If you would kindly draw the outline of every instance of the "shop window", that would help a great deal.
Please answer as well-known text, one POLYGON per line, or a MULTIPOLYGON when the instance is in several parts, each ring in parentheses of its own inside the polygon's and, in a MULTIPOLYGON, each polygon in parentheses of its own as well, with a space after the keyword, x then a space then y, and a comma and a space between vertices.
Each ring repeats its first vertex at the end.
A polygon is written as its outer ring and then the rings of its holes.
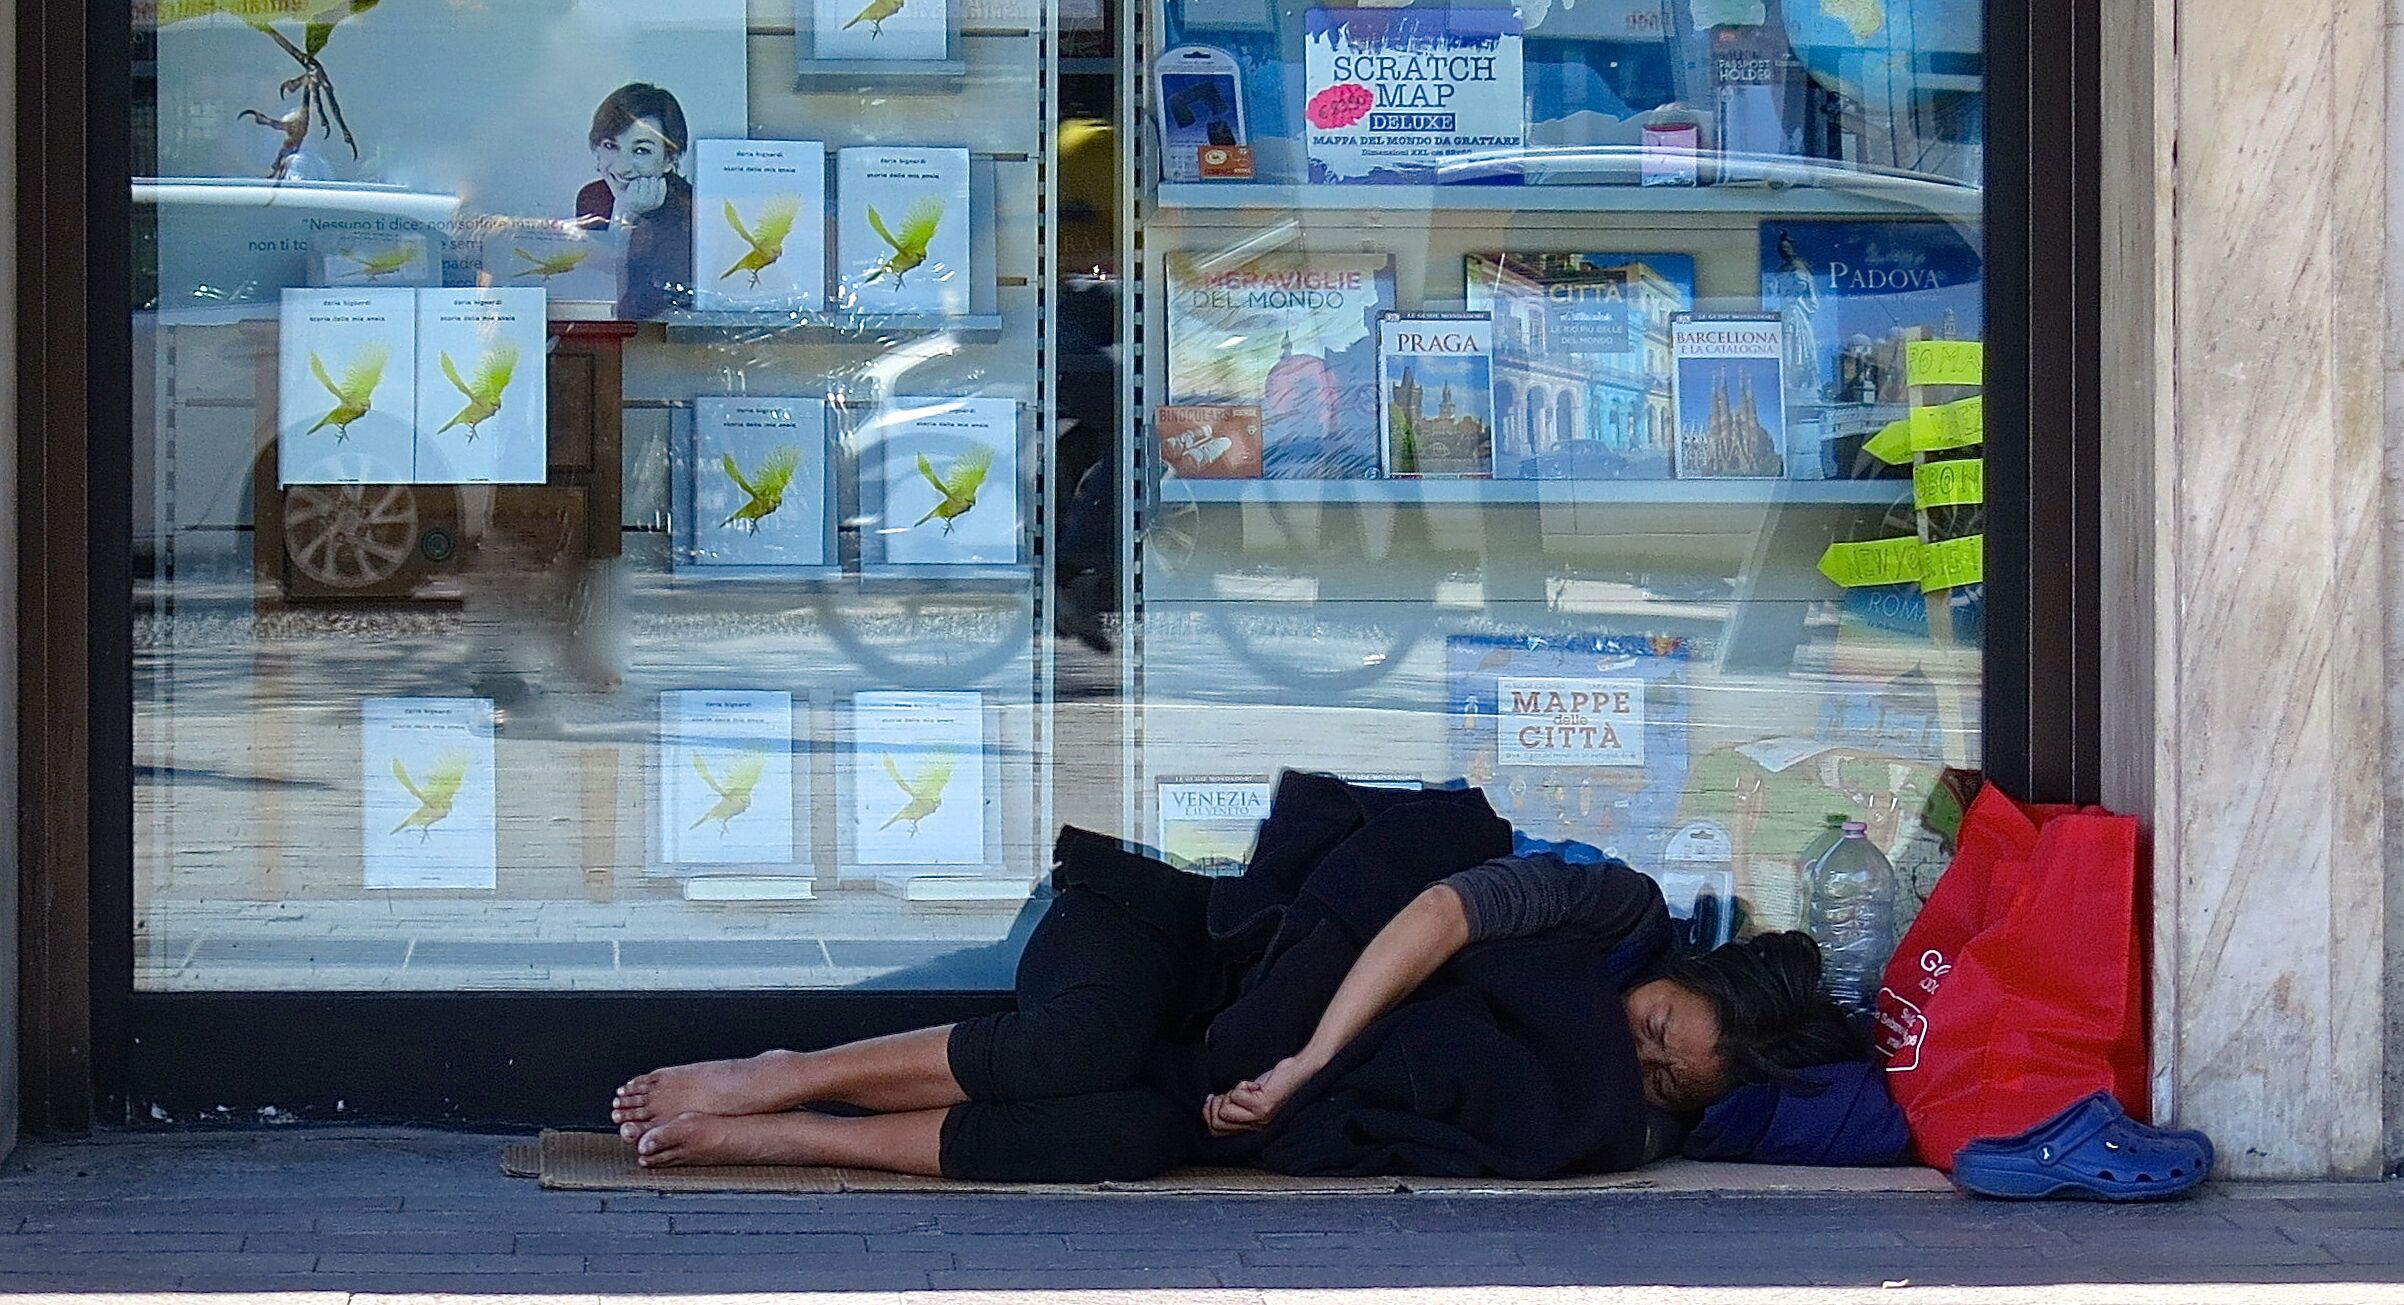
POLYGON ((1681 913, 1716 898, 1733 928, 1804 924, 1798 856, 1833 812, 1861 820, 1922 890, 1942 859, 1926 818, 1946 769, 1977 767, 1983 704, 1983 56, 1973 0, 1624 0, 1395 8, 1156 0, 1144 15, 1006 0, 350 5, 160 1, 138 13, 134 468, 137 987, 156 991, 1006 987, 1063 821, 1122 833, 1205 875, 1239 869, 1277 771, 1305 767, 1384 785, 1474 783, 1529 837, 1586 842, 1660 876, 1681 913))

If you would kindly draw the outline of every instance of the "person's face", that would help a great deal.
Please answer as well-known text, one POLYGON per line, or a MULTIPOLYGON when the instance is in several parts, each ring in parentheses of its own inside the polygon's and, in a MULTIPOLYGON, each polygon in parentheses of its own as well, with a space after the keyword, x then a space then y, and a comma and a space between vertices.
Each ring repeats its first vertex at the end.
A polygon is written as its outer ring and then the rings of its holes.
POLYGON ((596 165, 601 174, 618 183, 667 175, 673 166, 676 154, 656 119, 639 118, 614 137, 605 138, 593 147, 596 165))
POLYGON ((1721 1028, 1709 1000, 1669 980, 1657 980, 1632 989, 1623 1001, 1635 1045, 1647 1100, 1666 1111, 1685 1112, 1700 1109, 1723 1095, 1726 1071, 1717 1051, 1721 1028))

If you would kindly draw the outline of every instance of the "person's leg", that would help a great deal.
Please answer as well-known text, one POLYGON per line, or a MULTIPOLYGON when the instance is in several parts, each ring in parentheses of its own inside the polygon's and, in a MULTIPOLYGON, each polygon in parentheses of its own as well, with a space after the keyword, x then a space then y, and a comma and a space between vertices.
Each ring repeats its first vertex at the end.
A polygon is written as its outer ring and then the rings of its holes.
POLYGON ((1029 941, 1019 969, 1017 1010, 964 1020, 953 1027, 947 1048, 951 1072, 968 1101, 984 1102, 1030 1101, 1122 1090, 1136 1085, 1148 1052, 1173 1016, 1199 962, 1191 947, 1143 921, 1115 901, 1080 887, 1061 892, 1029 941))
POLYGON ((732 1116, 691 1113, 678 1115, 643 1132, 638 1147, 638 1163, 646 1167, 744 1164, 840 1166, 933 1176, 942 1175, 940 1156, 946 1110, 934 1109, 844 1118, 802 1111, 732 1116))
POLYGON ((937 1109, 967 1100, 951 1072, 948 1051, 952 1026, 937 1026, 811 1052, 773 1050, 754 1057, 675 1066, 638 1076, 619 1089, 612 1103, 611 1119, 631 1141, 649 1125, 689 1113, 732 1116, 788 1111, 807 1103, 838 1101, 883 1113, 937 1109))
POLYGON ((610 1117, 631 1141, 652 1125, 688 1113, 731 1115, 779 1112, 814 1102, 837 1101, 882 1113, 934 1109, 969 1100, 1029 1100, 1127 1088, 1135 1082, 1148 1049, 1189 981, 1191 940, 1171 938, 1096 892, 1074 888, 1057 896, 1030 936, 1017 971, 1019 1010, 813 1052, 772 1051, 751 1058, 680 1065, 639 1076, 617 1090, 610 1117))
POLYGON ((1198 1106, 1189 1107, 1162 1093, 1131 1090, 1022 1102, 971 1102, 945 1112, 940 1135, 940 1172, 947 1177, 985 1181, 1068 1182, 1132 1181, 1152 1177, 1194 1159, 1207 1137, 1198 1106))

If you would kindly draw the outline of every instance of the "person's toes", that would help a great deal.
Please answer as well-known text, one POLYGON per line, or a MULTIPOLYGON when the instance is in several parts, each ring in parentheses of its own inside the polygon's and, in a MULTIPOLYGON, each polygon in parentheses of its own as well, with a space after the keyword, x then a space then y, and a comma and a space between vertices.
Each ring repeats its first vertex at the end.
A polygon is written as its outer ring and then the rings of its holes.
POLYGON ((642 1123, 630 1120, 621 1123, 617 1131, 622 1139, 631 1142, 639 1141, 645 1129, 642 1123))

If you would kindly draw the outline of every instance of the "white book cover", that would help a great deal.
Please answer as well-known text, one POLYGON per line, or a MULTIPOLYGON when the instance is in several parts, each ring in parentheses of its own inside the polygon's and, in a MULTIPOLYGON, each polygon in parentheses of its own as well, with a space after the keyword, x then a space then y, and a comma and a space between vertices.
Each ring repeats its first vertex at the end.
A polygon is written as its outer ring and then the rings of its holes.
POLYGON ((485 286, 540 287, 553 305, 572 303, 607 307, 613 313, 620 295, 623 237, 617 230, 597 229, 576 220, 500 219, 486 225, 478 250, 479 263, 469 270, 472 283, 485 286))
POLYGON ((481 698, 380 698, 364 700, 361 710, 362 834, 366 888, 427 888, 491 890, 497 887, 497 825, 493 703, 481 698))
POLYGON ((664 864, 791 866, 795 861, 794 702, 789 692, 736 690, 684 690, 661 693, 659 758, 660 861, 664 864))
POLYGON ((420 483, 542 484, 548 477, 547 297, 541 288, 424 289, 418 297, 416 480, 420 483))
POLYGON ((804 0, 812 9, 811 58, 818 59, 941 61, 950 57, 950 17, 948 0, 804 0))
POLYGON ((861 865, 938 866, 981 866, 987 863, 984 836, 984 710, 979 692, 864 692, 854 696, 850 762, 855 856, 861 865))
POLYGON ((415 290, 379 289, 286 290, 282 297, 278 366, 278 484, 397 484, 413 479, 415 412, 415 290))
POLYGON ((829 564, 826 405, 822 398, 767 398, 706 396, 695 399, 691 474, 691 520, 684 560, 703 566, 823 566, 829 564))
POLYGON ((970 231, 972 222, 968 151, 963 148, 849 147, 838 152, 838 266, 842 308, 860 313, 937 313, 956 317, 969 313, 971 300, 970 231))
POLYGON ((883 490, 882 559, 886 564, 1015 564, 1021 560, 1017 403, 1011 399, 894 398, 872 419, 869 437, 878 448, 883 490))
POLYGON ((701 140, 695 147, 695 308, 708 311, 817 312, 825 306, 825 145, 816 141, 701 140))

